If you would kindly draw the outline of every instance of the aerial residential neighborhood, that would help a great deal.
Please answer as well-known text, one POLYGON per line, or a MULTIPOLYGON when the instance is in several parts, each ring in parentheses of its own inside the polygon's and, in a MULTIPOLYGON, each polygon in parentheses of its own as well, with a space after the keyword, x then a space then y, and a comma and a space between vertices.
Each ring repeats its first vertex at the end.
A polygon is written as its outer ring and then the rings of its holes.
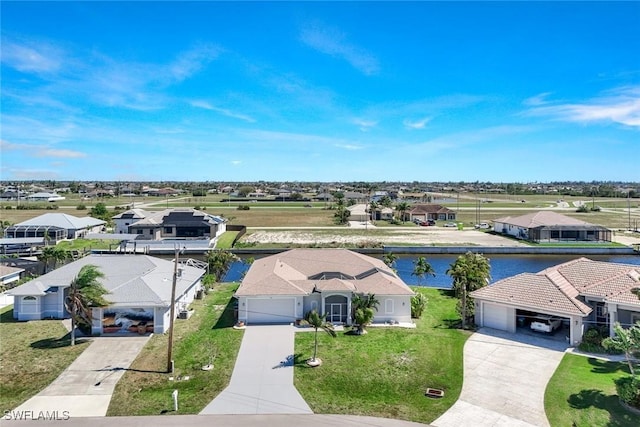
POLYGON ((640 2, 343 1, 177 2, 0 1, 0 99, 0 424, 125 427, 144 425, 452 427, 539 426, 637 427, 640 423, 640 180, 638 173, 640 2))

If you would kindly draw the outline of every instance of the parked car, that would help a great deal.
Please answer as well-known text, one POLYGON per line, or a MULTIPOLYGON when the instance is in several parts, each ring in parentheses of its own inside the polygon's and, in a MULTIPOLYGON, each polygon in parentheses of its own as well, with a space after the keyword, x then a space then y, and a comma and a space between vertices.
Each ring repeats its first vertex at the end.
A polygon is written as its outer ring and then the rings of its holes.
POLYGON ((457 227, 457 224, 453 222, 449 222, 444 224, 444 227, 457 227))
POLYGON ((562 323, 561 319, 552 316, 546 315, 541 315, 534 318, 533 317, 530 327, 532 330, 540 332, 551 333, 560 328, 562 323))
POLYGON ((491 225, 485 222, 481 222, 481 223, 475 225, 475 228, 478 229, 490 229, 491 227, 491 225))

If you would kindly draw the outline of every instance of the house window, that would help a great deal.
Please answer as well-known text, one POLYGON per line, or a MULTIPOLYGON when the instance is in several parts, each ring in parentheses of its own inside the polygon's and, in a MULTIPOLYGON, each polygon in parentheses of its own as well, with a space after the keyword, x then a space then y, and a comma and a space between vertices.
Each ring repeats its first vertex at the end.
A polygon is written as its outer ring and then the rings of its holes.
POLYGON ((631 324, 634 325, 635 325, 636 322, 640 321, 640 313, 632 313, 631 316, 631 324))
POLYGON ((150 229, 149 232, 150 235, 153 235, 153 229, 150 229))
POLYGON ((385 302, 385 313, 388 314, 393 314, 394 312, 394 301, 391 299, 386 299, 385 302))
POLYGON ((32 296, 25 296, 24 298, 23 296, 23 301, 27 302, 31 302, 36 301, 36 297, 32 296))
POLYGON ((171 234, 173 231, 173 227, 164 227, 164 233, 167 234, 171 234))
POLYGON ((143 235, 143 230, 136 230, 137 234, 141 235, 142 233, 143 235))

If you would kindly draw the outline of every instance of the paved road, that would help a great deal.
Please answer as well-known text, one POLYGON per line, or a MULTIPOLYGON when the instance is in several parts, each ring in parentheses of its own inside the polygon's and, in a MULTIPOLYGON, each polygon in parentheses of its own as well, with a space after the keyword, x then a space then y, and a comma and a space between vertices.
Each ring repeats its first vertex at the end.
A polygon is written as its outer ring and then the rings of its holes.
POLYGON ((18 407, 14 411, 33 411, 37 414, 41 411, 59 412, 66 411, 71 418, 105 416, 116 384, 147 342, 149 336, 129 336, 127 337, 106 337, 92 338, 93 342, 84 351, 65 371, 45 389, 18 407))
POLYGON ((293 363, 295 327, 287 325, 259 325, 246 327, 229 386, 202 410, 201 414, 312 414, 311 410, 293 384, 293 363))
POLYGON ((567 347, 566 343, 540 337, 521 334, 514 334, 483 328, 471 336, 465 344, 464 351, 464 379, 462 391, 459 399, 449 410, 433 422, 433 426, 444 427, 475 426, 473 427, 505 426, 514 427, 549 426, 544 409, 544 393, 548 382, 561 360, 567 347))

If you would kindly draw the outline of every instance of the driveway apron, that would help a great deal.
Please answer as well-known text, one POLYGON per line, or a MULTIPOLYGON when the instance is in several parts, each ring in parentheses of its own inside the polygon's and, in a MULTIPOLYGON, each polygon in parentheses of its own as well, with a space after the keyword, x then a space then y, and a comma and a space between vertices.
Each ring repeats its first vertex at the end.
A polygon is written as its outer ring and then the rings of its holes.
POLYGON ((43 412, 56 413, 61 417, 66 416, 73 418, 78 417, 88 417, 105 416, 116 384, 147 342, 149 336, 129 336, 127 337, 106 337, 92 338, 92 342, 74 362, 45 389, 18 407, 15 411, 32 411, 36 414, 43 412))
POLYGON ((544 409, 544 395, 547 384, 561 360, 567 347, 564 343, 541 337, 519 334, 512 334, 487 328, 483 328, 470 337, 464 346, 464 380, 460 398, 450 409, 431 424, 439 427, 478 426, 549 426, 544 409))
POLYGON ((224 390, 208 405, 202 410, 200 414, 312 414, 311 410, 293 384, 293 362, 295 327, 288 325, 246 326, 229 386, 224 390))

